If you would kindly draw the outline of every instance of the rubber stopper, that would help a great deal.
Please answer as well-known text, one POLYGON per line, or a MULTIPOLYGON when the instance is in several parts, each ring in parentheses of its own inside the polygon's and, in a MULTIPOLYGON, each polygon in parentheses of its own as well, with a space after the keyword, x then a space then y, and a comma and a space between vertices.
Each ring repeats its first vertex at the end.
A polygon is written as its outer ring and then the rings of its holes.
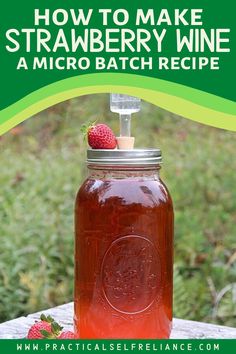
POLYGON ((133 137, 127 137, 121 136, 123 137, 116 137, 117 143, 117 145, 118 149, 123 150, 132 150, 134 147, 135 138, 133 137))

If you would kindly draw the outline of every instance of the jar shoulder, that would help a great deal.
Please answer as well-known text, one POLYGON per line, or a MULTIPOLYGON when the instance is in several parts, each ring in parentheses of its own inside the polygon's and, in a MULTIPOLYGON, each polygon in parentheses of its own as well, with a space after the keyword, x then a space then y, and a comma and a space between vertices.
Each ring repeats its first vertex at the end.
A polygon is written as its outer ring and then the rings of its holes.
POLYGON ((127 204, 140 203, 150 207, 162 204, 168 204, 172 208, 172 200, 166 184, 160 178, 156 179, 115 179, 107 180, 87 178, 80 188, 77 195, 76 203, 82 203, 88 200, 101 203, 106 203, 113 200, 121 204, 127 204))

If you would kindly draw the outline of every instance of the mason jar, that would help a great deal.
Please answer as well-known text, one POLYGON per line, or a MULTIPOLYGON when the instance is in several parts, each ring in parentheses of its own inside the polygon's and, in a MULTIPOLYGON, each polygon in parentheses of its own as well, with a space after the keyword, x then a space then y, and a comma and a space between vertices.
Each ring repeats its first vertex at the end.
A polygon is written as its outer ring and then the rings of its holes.
POLYGON ((161 151, 157 149, 111 150, 91 150, 87 152, 88 177, 82 185, 77 195, 75 205, 75 278, 74 319, 75 331, 80 338, 108 339, 143 338, 151 339, 168 338, 170 334, 172 320, 173 262, 173 210, 171 198, 166 186, 160 178, 161 158, 161 151))

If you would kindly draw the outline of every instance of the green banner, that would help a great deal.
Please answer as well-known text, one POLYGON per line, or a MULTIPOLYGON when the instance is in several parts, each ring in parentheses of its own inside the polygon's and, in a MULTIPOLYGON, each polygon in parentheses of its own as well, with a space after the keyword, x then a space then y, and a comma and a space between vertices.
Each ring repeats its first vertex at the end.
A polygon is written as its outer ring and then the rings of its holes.
POLYGON ((200 122, 221 128, 236 130, 236 92, 235 87, 236 30, 235 21, 236 3, 231 0, 217 3, 213 0, 185 1, 161 0, 131 1, 124 0, 90 1, 81 0, 78 4, 73 1, 52 0, 2 2, 0 6, 0 61, 1 87, 0 110, 0 135, 24 120, 51 105, 82 94, 116 91, 137 95, 170 111, 200 122))
POLYGON ((225 353, 229 354, 235 351, 236 340, 0 340, 0 351, 3 353, 9 353, 13 354, 18 353, 56 353, 60 352, 69 353, 99 353, 103 352, 116 354, 119 353, 156 353, 160 352, 165 353, 183 353, 192 352, 197 354, 202 353, 216 353, 221 354, 225 353))

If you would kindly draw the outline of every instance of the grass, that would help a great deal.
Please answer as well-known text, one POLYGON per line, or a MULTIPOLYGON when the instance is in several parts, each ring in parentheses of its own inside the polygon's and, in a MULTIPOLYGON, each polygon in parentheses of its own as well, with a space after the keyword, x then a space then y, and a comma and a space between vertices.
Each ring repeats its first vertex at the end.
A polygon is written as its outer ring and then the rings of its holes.
MULTIPOLYGON (((86 175, 86 168, 84 163, 86 146, 79 132, 80 125, 86 121, 99 119, 108 123, 114 130, 118 130, 118 118, 109 112, 108 96, 103 94, 78 98, 53 107, 22 124, 22 131, 8 133, 1 137, 0 144, 1 185, 0 206, 0 321, 4 321, 15 317, 70 301, 73 297, 73 205, 76 192, 86 175)), ((175 211, 175 270, 174 315, 178 317, 235 326, 236 322, 236 186, 235 133, 224 131, 198 124, 176 116, 143 101, 142 112, 133 117, 133 132, 137 139, 137 146, 157 146, 162 148, 164 160, 161 176, 168 186, 174 201, 175 211)))

